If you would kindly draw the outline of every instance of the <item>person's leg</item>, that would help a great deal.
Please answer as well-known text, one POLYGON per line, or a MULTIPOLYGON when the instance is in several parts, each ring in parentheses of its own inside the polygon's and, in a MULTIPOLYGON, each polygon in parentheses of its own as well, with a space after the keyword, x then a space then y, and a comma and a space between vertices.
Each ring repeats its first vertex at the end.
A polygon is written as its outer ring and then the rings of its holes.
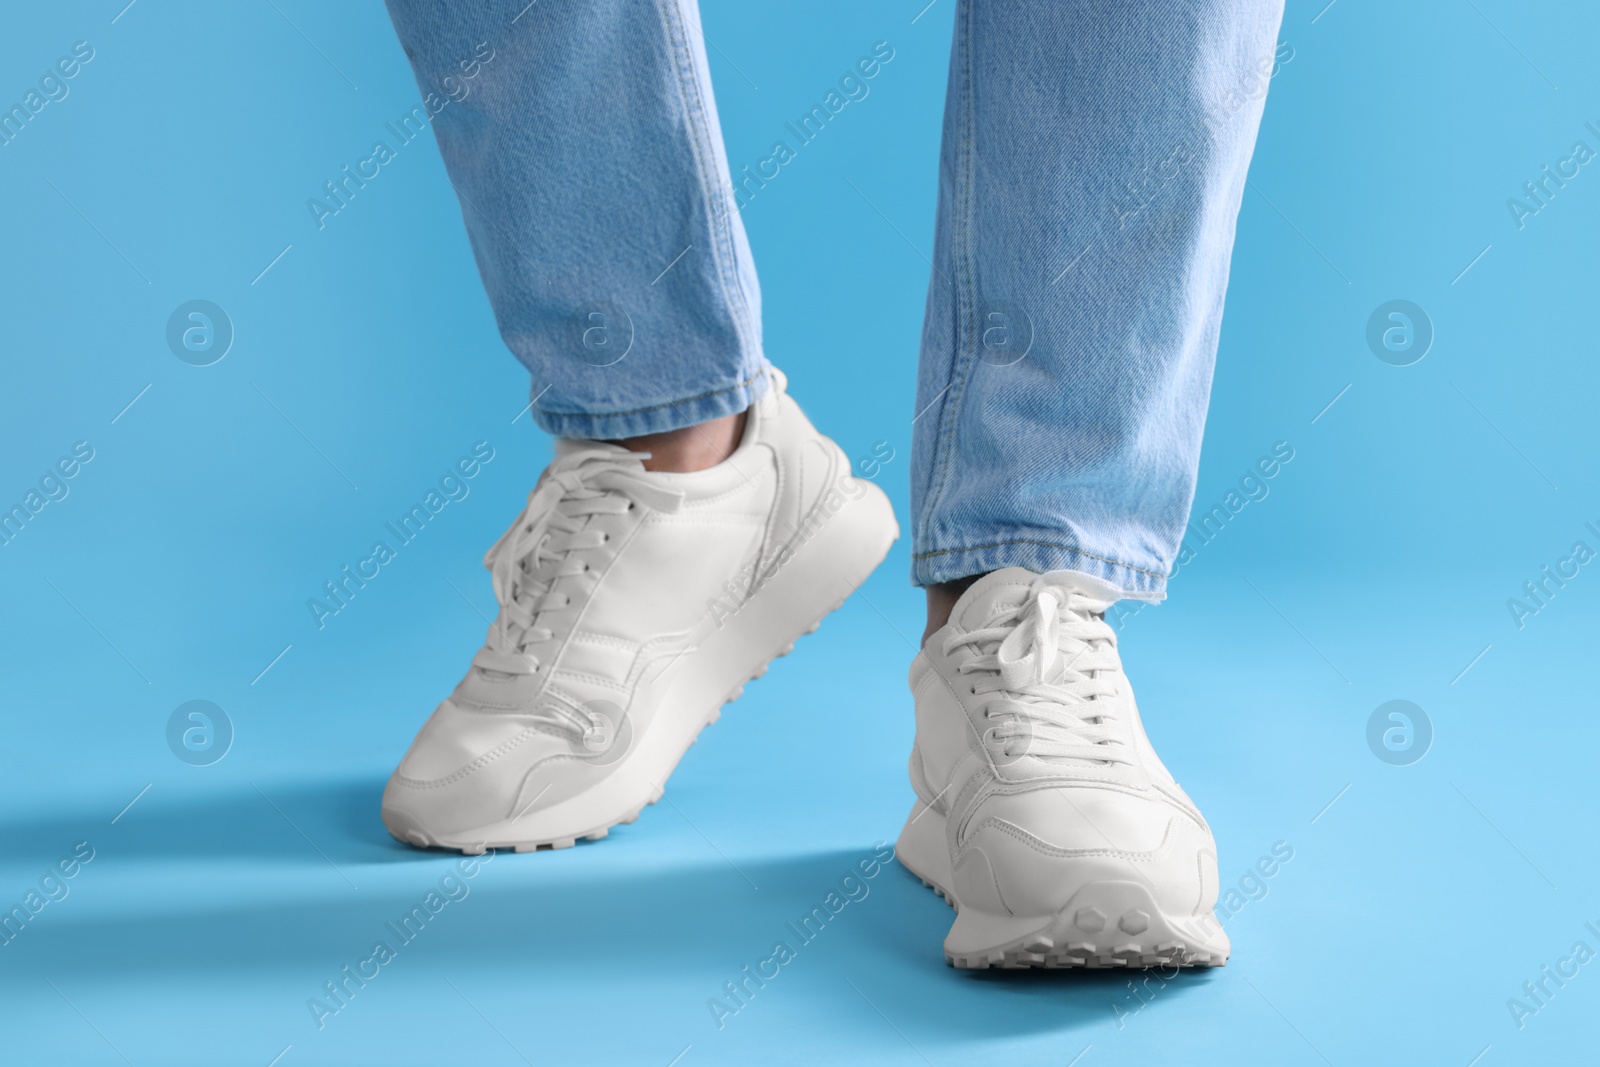
POLYGON ((1217 966, 1227 961, 1231 945, 1211 912, 1217 896, 1216 845, 1210 827, 1150 747, 1105 611, 1121 597, 1160 598, 1191 506, 1233 233, 1281 16, 1281 0, 960 0, 941 161, 937 247, 924 336, 913 464, 914 579, 928 587, 928 629, 911 670, 917 732, 909 769, 918 800, 897 842, 898 858, 957 906, 945 953, 955 966, 1217 966))
POLYGON ((942 148, 936 248, 922 347, 912 471, 914 580, 929 588, 929 632, 939 627, 966 579, 1004 566, 1077 570, 1109 582, 1128 597, 1161 598, 1191 507, 1236 218, 1274 56, 1282 0, 964 2, 957 15, 942 148))
POLYGON ((427 720, 383 792, 382 819, 393 836, 410 844, 461 849, 567 847, 634 819, 655 800, 699 730, 872 572, 898 533, 889 500, 877 486, 852 478, 845 453, 812 426, 761 353, 757 287, 726 172, 693 0, 588 0, 576 5, 520 0, 448 4, 390 0, 394 21, 427 98, 443 155, 503 337, 534 375, 532 408, 538 424, 562 438, 521 513, 485 557, 500 609, 463 679, 427 720))
POLYGON ((505 0, 443 5, 429 0, 388 0, 389 11, 424 98, 439 144, 503 338, 532 374, 533 417, 543 429, 560 437, 623 440, 651 434, 660 466, 720 459, 738 442, 736 416, 766 389, 757 280, 742 225, 734 205, 694 0, 589 0, 577 6, 505 0))

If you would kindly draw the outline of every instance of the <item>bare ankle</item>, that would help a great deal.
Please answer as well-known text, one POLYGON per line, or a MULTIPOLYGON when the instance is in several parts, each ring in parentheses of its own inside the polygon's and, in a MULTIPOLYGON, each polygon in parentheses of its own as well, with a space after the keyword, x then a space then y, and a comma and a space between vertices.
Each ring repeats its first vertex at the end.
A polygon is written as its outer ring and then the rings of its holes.
POLYGON ((645 469, 653 471, 686 473, 708 469, 726 460, 742 441, 748 413, 741 413, 670 431, 617 440, 613 442, 634 451, 650 452, 650 456, 644 462, 645 469))
POLYGON ((922 642, 924 646, 932 635, 946 624, 955 605, 961 596, 982 575, 976 575, 925 587, 927 606, 927 620, 922 642))

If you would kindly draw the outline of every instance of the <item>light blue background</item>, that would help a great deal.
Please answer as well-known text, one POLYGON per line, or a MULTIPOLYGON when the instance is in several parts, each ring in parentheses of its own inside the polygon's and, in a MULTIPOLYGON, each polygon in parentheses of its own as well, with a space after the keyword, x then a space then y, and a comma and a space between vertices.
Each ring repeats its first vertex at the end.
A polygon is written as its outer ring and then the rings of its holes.
MULTIPOLYGON (((417 89, 379 3, 142 1, 7 6, 0 16, 0 98, 8 107, 81 38, 97 55, 0 155, 4 223, 0 499, 7 508, 80 439, 96 456, 0 555, 4 737, 0 791, 0 900, 7 908, 80 839, 97 855, 0 955, 5 1059, 76 1064, 589 1063, 1081 1063, 1545 1063, 1594 1054, 1600 963, 1590 963, 1519 1030, 1506 1003, 1600 924, 1594 783, 1600 564, 1590 564, 1519 631, 1505 603, 1600 521, 1595 298, 1600 165, 1589 165, 1519 231, 1505 203, 1600 121, 1599 14, 1583 4, 1291 2, 1280 38, 1295 51, 1274 81, 1242 215, 1198 498, 1208 507, 1280 439, 1296 457, 1174 581, 1171 602, 1124 621, 1124 650, 1152 735, 1217 829, 1225 887, 1282 840, 1295 855, 1236 916, 1230 966, 1153 986, 1141 1011, 1124 974, 961 974, 941 962, 949 909, 894 865, 719 1032, 705 1004, 904 819, 911 715, 903 674, 921 621, 903 543, 853 601, 746 695, 688 756, 662 802, 606 841, 558 853, 499 857, 320 1032, 305 1005, 454 863, 392 843, 376 818, 382 781, 479 642, 493 600, 478 559, 520 506, 550 448, 525 417, 526 376, 500 345, 432 139, 415 141, 319 233, 304 203, 416 102, 417 89), (479 439, 497 458, 321 633, 304 604, 479 439), (1431 353, 1409 368, 1380 363, 1363 339, 1370 312, 1395 297, 1422 304, 1437 329, 1431 353), (163 734, 173 708, 195 698, 225 707, 237 734, 225 759, 200 769, 174 759, 163 734), (238 334, 226 359, 196 369, 165 347, 168 314, 195 297, 223 305, 238 334), (1366 747, 1367 716, 1391 698, 1419 703, 1437 734, 1420 763, 1390 767, 1366 747)), ((769 351, 819 425, 856 457, 886 440, 898 453, 879 476, 904 517, 915 353, 931 243, 936 151, 953 0, 786 5, 707 0, 704 16, 731 162, 752 162, 877 39, 893 43, 896 60, 745 212, 764 284, 769 351)))

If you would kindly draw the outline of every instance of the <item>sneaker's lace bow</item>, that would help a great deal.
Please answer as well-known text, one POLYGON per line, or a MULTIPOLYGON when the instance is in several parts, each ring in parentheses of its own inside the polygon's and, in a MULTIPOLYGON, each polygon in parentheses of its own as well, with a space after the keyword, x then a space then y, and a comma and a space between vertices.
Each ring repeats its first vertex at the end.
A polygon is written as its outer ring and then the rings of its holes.
POLYGON ((1132 762, 1116 726, 1115 706, 1105 699, 1116 695, 1115 677, 1121 670, 1114 633, 1103 617, 1105 602, 1039 576, 1022 603, 994 615, 984 628, 946 638, 945 654, 962 645, 973 645, 981 654, 959 667, 960 673, 972 676, 971 689, 975 695, 999 694, 985 706, 984 717, 992 724, 988 735, 1007 759, 1029 756, 1086 760, 1104 764, 1132 762))

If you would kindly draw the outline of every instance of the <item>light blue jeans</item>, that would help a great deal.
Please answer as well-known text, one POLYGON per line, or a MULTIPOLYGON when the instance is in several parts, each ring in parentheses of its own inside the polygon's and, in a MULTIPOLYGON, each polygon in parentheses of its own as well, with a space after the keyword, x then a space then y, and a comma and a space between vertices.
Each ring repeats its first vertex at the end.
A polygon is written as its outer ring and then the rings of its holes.
MULTIPOLYGON (((940 163, 936 246, 921 347, 912 461, 913 578, 920 584, 945 582, 1007 566, 1085 571, 1143 599, 1163 596, 1192 502, 1237 213, 1269 78, 1293 54, 1275 45, 1283 0, 958 0, 940 163)), ((532 373, 533 416, 550 434, 611 440, 668 430, 743 411, 767 387, 759 289, 739 210, 761 181, 749 168, 730 178, 694 0, 475 1, 387 0, 423 94, 442 102, 432 122, 505 343, 532 373)), ((855 73, 874 78, 895 52, 883 42, 855 73)))

